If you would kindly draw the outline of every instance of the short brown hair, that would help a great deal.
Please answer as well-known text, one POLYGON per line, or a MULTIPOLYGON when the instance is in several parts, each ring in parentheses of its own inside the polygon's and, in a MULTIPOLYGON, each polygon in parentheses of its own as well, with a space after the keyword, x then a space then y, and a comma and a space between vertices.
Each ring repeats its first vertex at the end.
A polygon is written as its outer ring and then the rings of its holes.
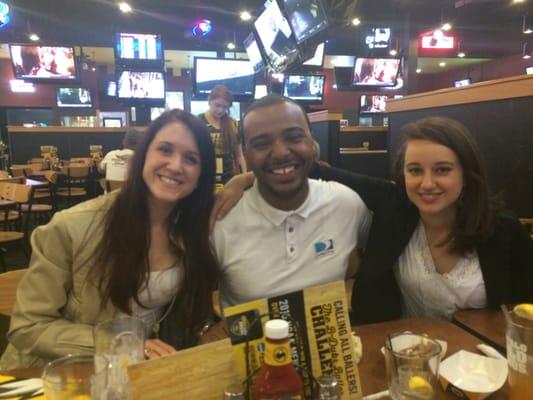
POLYGON ((454 152, 462 166, 464 186, 461 197, 458 201, 457 214, 454 227, 450 236, 444 243, 452 241, 452 251, 463 254, 474 249, 476 245, 490 234, 493 224, 493 217, 494 213, 489 194, 487 176, 478 146, 471 134, 465 126, 454 119, 443 117, 428 117, 404 125, 401 129, 403 140, 395 164, 394 172, 396 182, 405 194, 404 162, 407 144, 412 140, 426 140, 446 146, 454 152))

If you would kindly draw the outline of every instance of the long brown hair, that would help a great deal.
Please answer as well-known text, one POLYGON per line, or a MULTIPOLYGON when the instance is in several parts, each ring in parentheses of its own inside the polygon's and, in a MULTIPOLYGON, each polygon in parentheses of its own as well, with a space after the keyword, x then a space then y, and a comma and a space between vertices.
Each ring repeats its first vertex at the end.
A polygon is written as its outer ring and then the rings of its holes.
POLYGON ((174 122, 181 122, 192 132, 200 153, 201 171, 197 187, 189 196, 179 201, 169 217, 172 221, 169 225, 169 239, 184 270, 184 278, 177 298, 178 320, 188 337, 192 336, 196 328, 204 323, 212 309, 211 292, 214 287, 218 269, 209 242, 208 220, 214 197, 213 192, 215 177, 214 151, 212 143, 204 123, 198 118, 182 110, 171 110, 165 112, 150 125, 141 139, 131 162, 128 180, 106 215, 104 231, 96 255, 99 277, 99 287, 103 295, 103 304, 110 300, 115 307, 127 313, 131 313, 131 303, 132 299, 142 306, 138 298, 139 290, 147 280, 149 271, 148 254, 150 246, 150 226, 148 206, 149 191, 143 179, 142 173, 148 148, 160 130, 167 125, 174 122))
MULTIPOLYGON (((227 113, 220 119, 220 131, 223 138, 225 152, 233 155, 234 149, 237 142, 237 138, 236 136, 237 130, 235 121, 227 113)), ((230 108, 233 102, 233 97, 230 91, 226 86, 222 85, 215 85, 211 91, 208 97, 209 104, 214 100, 218 99, 222 99, 229 103, 230 108)))
POLYGON ((482 160, 480 151, 472 135, 464 125, 454 119, 442 117, 427 117, 405 125, 400 129, 403 140, 395 165, 395 179, 405 196, 404 160, 407 144, 412 140, 426 140, 446 146, 455 153, 462 167, 464 185, 461 197, 457 202, 457 213, 454 226, 450 235, 442 244, 451 243, 451 251, 463 254, 474 249, 480 242, 489 235, 493 227, 494 210, 493 203, 490 198, 486 171, 482 160))

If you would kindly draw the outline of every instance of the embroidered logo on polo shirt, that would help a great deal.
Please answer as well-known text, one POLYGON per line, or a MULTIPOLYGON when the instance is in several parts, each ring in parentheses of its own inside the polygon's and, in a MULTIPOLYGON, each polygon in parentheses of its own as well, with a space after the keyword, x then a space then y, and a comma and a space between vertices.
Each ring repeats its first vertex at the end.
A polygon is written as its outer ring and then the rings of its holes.
POLYGON ((317 256, 321 256, 335 252, 334 251, 334 244, 332 239, 328 239, 330 240, 319 241, 314 244, 315 252, 317 256))

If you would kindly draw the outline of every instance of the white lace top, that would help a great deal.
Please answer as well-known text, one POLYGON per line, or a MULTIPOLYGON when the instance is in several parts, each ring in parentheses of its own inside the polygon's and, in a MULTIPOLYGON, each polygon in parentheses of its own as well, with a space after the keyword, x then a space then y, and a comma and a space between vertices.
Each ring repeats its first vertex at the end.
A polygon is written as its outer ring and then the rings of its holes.
POLYGON ((449 272, 444 274, 439 274, 436 270, 427 240, 424 227, 420 222, 399 259, 395 270, 396 278, 402 293, 403 301, 403 311, 404 317, 426 317, 451 319, 456 310, 467 308, 484 308, 487 304, 486 291, 478 257, 475 251, 461 258, 449 272))
POLYGON ((143 320, 147 337, 151 335, 152 331, 152 327, 156 321, 160 318, 164 311, 164 307, 171 302, 175 294, 181 285, 183 277, 183 269, 176 266, 163 270, 150 272, 147 284, 139 291, 139 300, 147 308, 143 308, 133 301, 132 310, 133 314, 143 320))

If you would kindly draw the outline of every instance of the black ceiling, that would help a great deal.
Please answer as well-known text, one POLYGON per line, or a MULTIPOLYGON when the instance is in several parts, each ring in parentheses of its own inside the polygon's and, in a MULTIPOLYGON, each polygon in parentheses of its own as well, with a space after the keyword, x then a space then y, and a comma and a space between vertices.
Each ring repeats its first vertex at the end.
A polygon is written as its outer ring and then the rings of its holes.
MULTIPOLYGON (((112 47, 114 32, 125 30, 162 33, 165 49, 211 50, 223 50, 226 43, 235 37, 238 46, 251 30, 252 23, 239 21, 239 12, 246 8, 256 17, 265 0, 199 0, 187 1, 157 0, 129 0, 135 12, 123 15, 118 9, 115 1, 103 0, 4 0, 11 6, 12 24, 0 31, 0 43, 27 42, 27 35, 29 31, 38 33, 43 43, 112 47), (199 18, 211 19, 215 28, 209 39, 192 39, 190 33, 191 25, 199 18)), ((454 22, 454 29, 471 55, 482 57, 497 57, 502 55, 518 53, 522 42, 528 38, 521 33, 522 16, 529 11, 533 14, 533 0, 528 0, 521 4, 512 4, 512 0, 323 0, 333 25, 328 34, 332 40, 328 54, 355 54, 366 25, 391 25, 395 33, 409 31, 411 37, 417 33, 437 26, 443 18, 454 22), (365 23, 357 29, 348 23, 357 14, 365 23)))

